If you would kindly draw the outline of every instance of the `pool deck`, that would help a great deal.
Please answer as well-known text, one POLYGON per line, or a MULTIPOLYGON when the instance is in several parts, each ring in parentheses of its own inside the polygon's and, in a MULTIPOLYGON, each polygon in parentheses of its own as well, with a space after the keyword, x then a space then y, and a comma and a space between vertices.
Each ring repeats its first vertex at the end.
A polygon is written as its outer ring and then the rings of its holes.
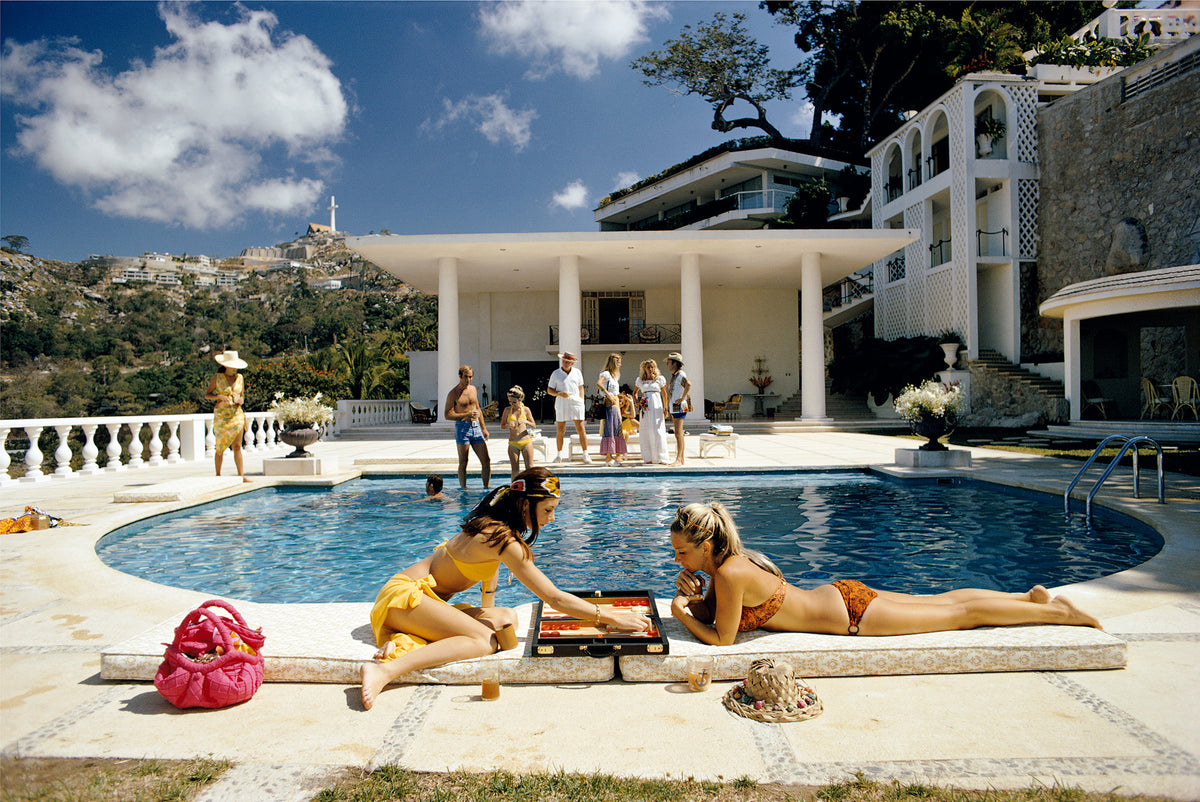
MULTIPOLYGON (((246 705, 219 711, 176 712, 147 683, 109 682, 99 678, 100 652, 194 606, 199 595, 123 575, 99 563, 92 546, 103 533, 143 516, 187 506, 189 502, 114 503, 114 494, 168 481, 202 492, 200 500, 242 490, 234 482, 214 484, 208 462, 162 468, 15 484, 0 488, 0 515, 17 515, 27 503, 82 526, 0 536, 0 737, 5 757, 183 758, 209 755, 234 760, 234 768, 200 798, 311 799, 335 771, 394 763, 416 771, 470 770, 599 772, 639 776, 820 784, 854 777, 977 788, 1025 787, 1035 783, 1200 800, 1200 486, 1200 479, 1167 473, 1167 505, 1157 505, 1152 470, 1143 469, 1142 500, 1132 499, 1130 470, 1118 470, 1096 498, 1155 525, 1167 539, 1163 552, 1138 568, 1064 590, 1080 607, 1100 617, 1108 631, 1127 641, 1128 667, 1111 671, 852 677, 811 680, 824 704, 824 715, 801 723, 763 724, 731 715, 719 703, 725 684, 694 694, 676 682, 505 686, 498 701, 483 702, 474 686, 399 686, 385 691, 372 711, 361 711, 356 686, 269 683, 246 705)), ((828 469, 894 465, 894 448, 916 446, 916 441, 866 434, 821 432, 740 436, 736 456, 697 459, 690 441, 687 470, 828 469)), ((451 439, 411 439, 390 431, 375 440, 325 441, 312 448, 351 474, 357 468, 443 474, 452 489, 457 482, 451 439)), ((970 449, 974 466, 957 473, 1061 494, 1079 464, 988 449, 970 449)), ((561 472, 625 473, 634 481, 664 481, 663 471, 575 464, 561 472)), ((494 485, 509 475, 502 441, 493 441, 494 485)), ((247 455, 247 471, 258 488, 276 479, 262 476, 262 454, 247 455)), ((468 487, 481 489, 474 455, 468 487)))

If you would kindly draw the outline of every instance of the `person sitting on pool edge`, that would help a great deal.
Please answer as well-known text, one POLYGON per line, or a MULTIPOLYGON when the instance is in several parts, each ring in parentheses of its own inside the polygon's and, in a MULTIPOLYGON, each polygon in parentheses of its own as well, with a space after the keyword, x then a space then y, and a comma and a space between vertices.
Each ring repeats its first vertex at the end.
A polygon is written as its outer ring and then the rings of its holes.
POLYGON ((672 613, 698 639, 709 645, 732 645, 738 632, 761 628, 776 631, 882 636, 1024 624, 1084 625, 1102 628, 1098 620, 1082 612, 1062 596, 1054 597, 1040 584, 1023 594, 980 589, 962 589, 926 596, 872 590, 859 582, 842 580, 807 591, 788 584, 777 567, 763 554, 744 548, 734 521, 721 503, 689 505, 679 508, 669 530, 675 560, 683 568, 676 580, 676 594, 671 605, 672 613), (713 579, 706 593, 701 571, 713 579))
POLYGON ((363 706, 369 710, 385 687, 404 674, 450 662, 489 655, 498 650, 497 631, 506 625, 517 625, 515 611, 493 606, 500 562, 511 574, 549 607, 575 617, 627 631, 645 631, 651 626, 650 618, 638 613, 608 610, 557 588, 535 565, 531 547, 543 526, 553 521, 560 497, 559 478, 541 466, 521 472, 513 482, 488 493, 470 513, 459 532, 436 548, 433 554, 392 577, 379 592, 370 616, 379 649, 373 661, 361 666, 363 706), (447 603, 450 598, 478 583, 481 588, 480 606, 460 608, 447 603))

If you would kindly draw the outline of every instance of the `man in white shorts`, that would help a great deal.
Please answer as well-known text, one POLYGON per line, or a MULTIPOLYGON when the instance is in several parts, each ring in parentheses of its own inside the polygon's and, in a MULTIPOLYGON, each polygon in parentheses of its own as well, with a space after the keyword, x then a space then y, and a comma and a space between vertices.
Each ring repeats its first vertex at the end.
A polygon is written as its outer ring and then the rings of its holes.
POLYGON ((560 367, 553 372, 548 383, 548 394, 555 397, 556 437, 557 453, 554 462, 559 463, 563 461, 563 446, 567 421, 573 421, 583 450, 583 462, 591 463, 584 425, 585 408, 584 397, 584 379, 582 373, 576 365, 577 357, 569 351, 557 354, 561 361, 560 367))

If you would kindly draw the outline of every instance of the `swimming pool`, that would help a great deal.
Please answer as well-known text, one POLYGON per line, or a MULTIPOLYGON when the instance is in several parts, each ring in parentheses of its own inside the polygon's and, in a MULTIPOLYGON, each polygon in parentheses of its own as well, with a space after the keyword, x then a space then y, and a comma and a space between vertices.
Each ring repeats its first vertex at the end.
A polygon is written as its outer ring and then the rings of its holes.
MULTIPOLYGON (((925 593, 966 586, 1015 591, 1040 583, 1052 586, 1098 578, 1142 563, 1162 549, 1163 541, 1153 529, 1130 518, 1099 507, 1090 529, 1079 514, 1064 518, 1059 497, 968 480, 902 482, 865 473, 786 473, 563 477, 564 495, 554 522, 542 532, 535 546, 538 565, 559 587, 568 590, 607 588, 648 589, 663 597, 671 591, 679 567, 673 563, 667 528, 678 505, 719 500, 730 509, 747 545, 770 554, 793 585, 811 588, 837 578, 854 578, 881 589, 925 593)), ((452 535, 482 494, 479 488, 447 491, 447 503, 423 499, 423 477, 362 478, 331 489, 271 488, 145 520, 111 532, 97 543, 97 554, 111 567, 149 580, 210 595, 264 602, 370 602, 388 577, 426 556, 443 539, 452 535)), ((512 606, 536 598, 502 569, 497 603, 512 606)), ((474 589, 458 600, 476 601, 474 589)))

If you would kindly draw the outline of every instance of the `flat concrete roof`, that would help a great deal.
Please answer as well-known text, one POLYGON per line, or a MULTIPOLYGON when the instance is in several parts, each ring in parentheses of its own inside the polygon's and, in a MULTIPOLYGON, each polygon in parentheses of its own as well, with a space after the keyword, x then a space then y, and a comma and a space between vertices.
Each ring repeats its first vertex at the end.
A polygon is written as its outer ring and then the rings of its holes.
POLYGON ((347 237, 345 245, 422 292, 437 293, 439 258, 457 258, 460 291, 557 290, 560 256, 573 255, 579 257, 579 282, 587 290, 678 288, 680 258, 687 253, 700 254, 700 275, 702 287, 761 288, 800 288, 800 256, 805 253, 820 253, 824 287, 917 240, 920 232, 910 229, 846 229, 800 230, 772 229, 749 231, 578 232, 431 235, 380 235, 347 237))

